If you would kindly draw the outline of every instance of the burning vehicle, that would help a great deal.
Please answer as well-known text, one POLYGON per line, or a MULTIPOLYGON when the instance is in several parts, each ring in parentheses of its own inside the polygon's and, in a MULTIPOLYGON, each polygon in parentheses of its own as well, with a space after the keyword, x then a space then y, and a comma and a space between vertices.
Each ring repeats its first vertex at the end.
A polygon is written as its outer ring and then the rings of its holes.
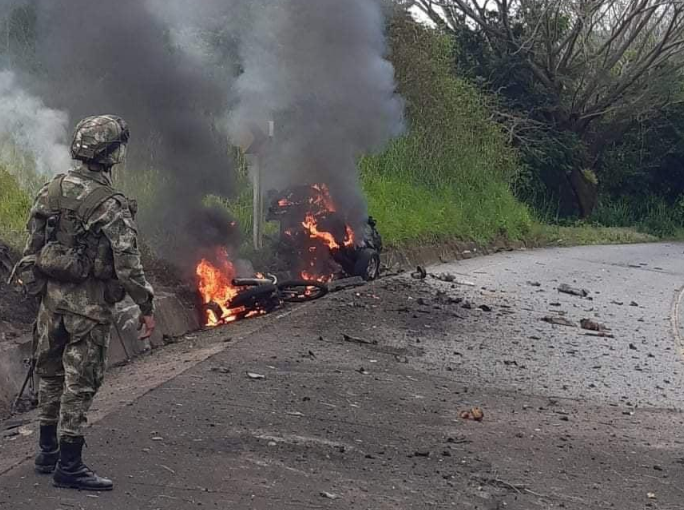
MULTIPOLYGON (((382 240, 373 218, 368 218, 361 232, 356 233, 335 206, 327 186, 322 183, 291 188, 283 192, 271 192, 268 197, 270 205, 266 220, 280 222, 280 229, 276 245, 279 260, 284 262, 282 282, 276 275, 249 274, 245 279, 245 268, 238 268, 232 261, 236 259, 218 240, 231 237, 222 233, 211 237, 216 248, 205 250, 195 268, 195 273, 205 326, 212 327, 270 313, 286 302, 302 302, 317 299, 327 294, 329 282, 335 279, 358 276, 369 282, 380 277, 380 256, 382 249, 382 240)), ((218 225, 207 221, 219 231, 218 225)))
POLYGON ((382 239, 376 227, 376 223, 372 216, 368 218, 362 232, 356 234, 346 220, 343 214, 338 211, 325 184, 313 184, 293 187, 281 192, 271 191, 268 197, 270 205, 266 220, 280 222, 280 233, 277 246, 280 256, 284 259, 291 270, 305 280, 328 281, 343 277, 360 276, 369 282, 380 277, 382 244, 382 239))
POLYGON ((219 248, 210 256, 201 259, 196 268, 196 278, 205 326, 214 327, 270 313, 277 309, 284 303, 299 303, 318 299, 326 295, 329 291, 327 284, 319 281, 293 280, 279 281, 276 275, 265 275, 258 273, 253 277, 247 278, 238 277, 236 267, 231 261, 227 250, 219 248))

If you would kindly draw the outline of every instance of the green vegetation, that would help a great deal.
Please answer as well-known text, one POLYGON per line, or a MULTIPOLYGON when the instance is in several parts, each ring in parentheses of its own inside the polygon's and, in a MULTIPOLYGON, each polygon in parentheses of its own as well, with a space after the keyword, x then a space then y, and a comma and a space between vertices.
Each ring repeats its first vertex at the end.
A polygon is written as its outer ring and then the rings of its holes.
POLYGON ((684 79, 681 62, 684 55, 684 21, 681 2, 674 0, 647 0, 636 2, 616 2, 609 0, 578 2, 569 0, 524 2, 494 2, 484 8, 479 0, 443 0, 438 9, 431 0, 416 0, 415 5, 455 44, 456 56, 452 62, 452 73, 469 79, 480 91, 497 100, 492 115, 507 131, 524 167, 524 179, 516 187, 517 195, 545 220, 562 223, 578 219, 609 226, 633 226, 658 236, 676 236, 684 224, 680 205, 684 196, 684 105, 684 79))
POLYGON ((395 246, 418 241, 431 242, 455 238, 472 240, 485 243, 497 237, 524 239, 531 228, 532 220, 527 208, 514 197, 512 187, 517 180, 520 167, 516 151, 509 146, 500 127, 489 119, 487 99, 470 84, 452 75, 453 47, 448 38, 418 25, 406 17, 397 16, 390 27, 391 57, 396 69, 400 93, 406 101, 408 123, 406 136, 396 141, 381 155, 365 158, 361 164, 363 185, 369 200, 370 213, 377 218, 388 244, 395 246))
POLYGON ((7 172, 4 168, 0 167, 0 238, 12 245, 19 247, 23 242, 27 215, 31 205, 31 200, 28 194, 19 188, 14 177, 7 172))

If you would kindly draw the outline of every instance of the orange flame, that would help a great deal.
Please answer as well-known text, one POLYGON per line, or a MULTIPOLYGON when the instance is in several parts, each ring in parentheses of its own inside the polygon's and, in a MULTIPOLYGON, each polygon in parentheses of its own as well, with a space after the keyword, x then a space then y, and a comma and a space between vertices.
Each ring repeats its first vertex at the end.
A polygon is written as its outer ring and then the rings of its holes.
POLYGON ((334 275, 316 275, 312 274, 307 271, 302 271, 301 275, 300 275, 303 280, 324 283, 328 283, 333 279, 334 275))
MULTIPOLYGON (((230 303, 239 294, 239 289, 233 285, 232 281, 236 275, 235 268, 228 258, 227 252, 222 249, 217 252, 218 258, 217 265, 205 259, 201 260, 195 269, 198 280, 198 289, 204 305, 214 305, 214 309, 206 309, 206 326, 214 327, 234 322, 247 310, 243 307, 231 308, 230 303)), ((264 313, 258 309, 249 313, 246 317, 252 317, 264 313)))
POLYGON ((318 239, 328 246, 329 249, 334 250, 340 249, 340 246, 331 233, 319 230, 317 221, 314 215, 310 212, 308 212, 305 220, 302 224, 309 234, 312 239, 318 239))

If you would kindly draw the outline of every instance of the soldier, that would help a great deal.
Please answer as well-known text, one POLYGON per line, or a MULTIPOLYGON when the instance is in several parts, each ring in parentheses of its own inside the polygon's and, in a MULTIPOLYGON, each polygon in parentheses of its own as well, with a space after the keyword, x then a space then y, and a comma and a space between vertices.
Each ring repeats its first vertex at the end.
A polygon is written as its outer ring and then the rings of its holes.
POLYGON ((40 430, 39 453, 35 460, 36 471, 46 474, 53 473, 53 484, 58 487, 103 491, 113 489, 112 481, 98 476, 82 462, 82 453, 87 414, 103 379, 113 317, 113 306, 128 294, 140 308, 141 339, 149 338, 155 329, 153 291, 144 274, 137 244, 137 230, 128 200, 112 188, 112 167, 123 161, 130 132, 124 120, 111 115, 84 118, 77 126, 71 148, 72 157, 81 165, 67 174, 58 176, 40 190, 30 213, 29 235, 19 276, 27 284, 29 291, 42 297, 37 322, 36 372, 39 377, 40 430))

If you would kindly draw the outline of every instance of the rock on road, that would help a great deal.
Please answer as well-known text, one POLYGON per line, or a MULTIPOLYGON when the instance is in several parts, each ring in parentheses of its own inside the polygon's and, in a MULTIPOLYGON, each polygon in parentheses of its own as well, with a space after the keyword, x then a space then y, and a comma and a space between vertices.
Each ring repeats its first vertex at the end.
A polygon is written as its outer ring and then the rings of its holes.
MULTIPOLYGON (((207 356, 162 363, 164 351, 112 374, 99 406, 110 411, 89 430, 87 459, 100 473, 115 478, 115 492, 96 495, 52 489, 48 478, 34 476, 29 460, 9 469, 0 461, 0 510, 228 509, 425 509, 672 509, 684 507, 684 405, 682 351, 678 306, 684 284, 684 244, 573 248, 510 253, 429 268, 431 275, 450 274, 451 283, 432 277, 419 281, 406 274, 332 296, 289 312, 192 336, 215 346, 207 356), (166 371, 158 386, 117 405, 136 379, 151 379, 155 363, 166 371), (588 290, 587 298, 558 292, 561 284, 588 290), (462 413, 477 407, 485 412, 482 422, 465 419, 462 413), (600 333, 579 328, 583 318, 607 328, 600 333)), ((34 440, 30 435, 0 437, 0 457, 8 458, 34 440)))

